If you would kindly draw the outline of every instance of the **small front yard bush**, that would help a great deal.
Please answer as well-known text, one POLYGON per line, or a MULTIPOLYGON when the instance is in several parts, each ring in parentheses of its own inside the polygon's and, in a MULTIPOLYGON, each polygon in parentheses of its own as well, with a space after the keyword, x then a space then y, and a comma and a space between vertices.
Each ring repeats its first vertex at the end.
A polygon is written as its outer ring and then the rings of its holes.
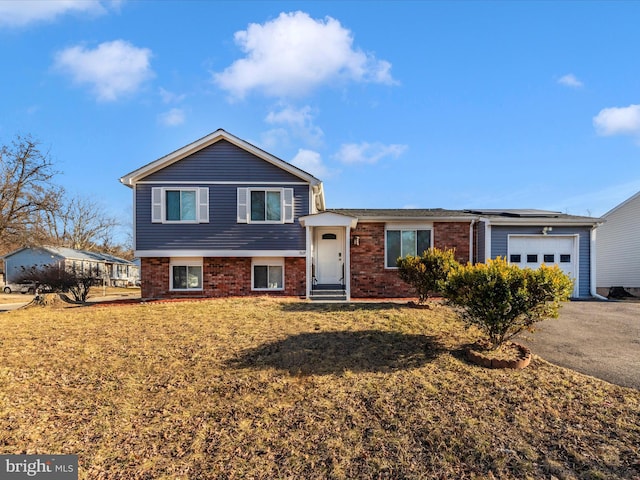
POLYGON ((573 281, 556 265, 551 267, 544 265, 537 269, 522 269, 515 265, 508 264, 505 259, 499 258, 483 264, 460 266, 451 272, 445 285, 445 295, 450 304, 458 308, 465 323, 479 328, 488 338, 494 349, 524 330, 532 330, 535 323, 548 318, 558 318, 560 302, 568 300, 573 290, 573 281))
POLYGON ((454 256, 455 251, 453 249, 443 250, 431 247, 420 256, 408 256, 397 259, 398 271, 399 277, 405 282, 415 288, 419 298, 419 303, 423 303, 433 294, 442 293, 445 283, 450 272, 459 265, 454 256))
POLYGON ((40 266, 27 269, 23 269, 18 281, 28 281, 36 283, 44 291, 59 293, 71 293, 75 301, 85 303, 88 297, 91 287, 100 284, 101 279, 97 272, 87 271, 73 271, 56 264, 40 266))

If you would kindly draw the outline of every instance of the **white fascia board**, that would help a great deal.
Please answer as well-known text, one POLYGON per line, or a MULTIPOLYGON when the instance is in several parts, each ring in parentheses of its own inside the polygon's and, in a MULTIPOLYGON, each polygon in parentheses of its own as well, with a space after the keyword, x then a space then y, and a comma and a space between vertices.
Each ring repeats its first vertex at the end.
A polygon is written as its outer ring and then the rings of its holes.
POLYGON ((250 153, 314 185, 321 183, 320 180, 308 173, 270 154, 229 133, 222 129, 219 129, 214 132, 148 164, 120 178, 120 182, 128 186, 134 185, 137 181, 190 155, 219 141, 224 139, 250 153))
POLYGON ((306 250, 136 250, 133 255, 138 258, 159 257, 240 257, 244 258, 257 257, 306 257, 306 250))
POLYGON ((288 182, 284 181, 278 182, 248 181, 143 181, 145 180, 136 182, 136 185, 240 185, 263 186, 299 185, 309 185, 309 182, 288 182))

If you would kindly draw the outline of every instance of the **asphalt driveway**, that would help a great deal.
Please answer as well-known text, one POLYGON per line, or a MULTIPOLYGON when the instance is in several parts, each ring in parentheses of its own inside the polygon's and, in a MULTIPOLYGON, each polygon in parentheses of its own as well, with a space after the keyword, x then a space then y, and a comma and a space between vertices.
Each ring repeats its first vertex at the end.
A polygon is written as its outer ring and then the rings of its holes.
POLYGON ((622 301, 575 301, 562 304, 559 318, 538 323, 534 334, 526 333, 518 340, 530 347, 533 353, 552 363, 623 386, 640 389, 640 302, 622 301))

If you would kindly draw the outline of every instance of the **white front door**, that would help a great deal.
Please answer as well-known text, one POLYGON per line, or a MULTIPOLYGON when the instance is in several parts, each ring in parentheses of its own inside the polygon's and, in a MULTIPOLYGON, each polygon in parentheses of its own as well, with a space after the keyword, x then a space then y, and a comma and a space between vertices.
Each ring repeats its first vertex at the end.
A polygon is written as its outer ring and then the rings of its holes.
POLYGON ((315 242, 316 250, 316 270, 315 275, 317 284, 344 284, 343 272, 344 258, 344 228, 333 228, 323 227, 321 228, 316 228, 315 242))

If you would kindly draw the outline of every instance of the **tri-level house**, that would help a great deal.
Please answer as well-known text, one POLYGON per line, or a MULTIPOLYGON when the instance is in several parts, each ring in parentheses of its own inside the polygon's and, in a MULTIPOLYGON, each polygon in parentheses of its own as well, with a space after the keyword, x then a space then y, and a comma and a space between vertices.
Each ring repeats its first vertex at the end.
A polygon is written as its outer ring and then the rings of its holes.
POLYGON ((557 263, 577 281, 574 296, 590 296, 592 289, 594 248, 593 235, 599 219, 535 210, 356 209, 326 209, 322 182, 308 173, 221 129, 124 176, 120 181, 134 190, 135 256, 141 259, 141 284, 143 298, 192 296, 197 297, 273 294, 319 299, 382 298, 410 296, 414 293, 397 275, 397 257, 419 254, 431 246, 454 249, 460 262, 480 262, 503 255, 513 263, 534 267, 544 263, 557 263))

